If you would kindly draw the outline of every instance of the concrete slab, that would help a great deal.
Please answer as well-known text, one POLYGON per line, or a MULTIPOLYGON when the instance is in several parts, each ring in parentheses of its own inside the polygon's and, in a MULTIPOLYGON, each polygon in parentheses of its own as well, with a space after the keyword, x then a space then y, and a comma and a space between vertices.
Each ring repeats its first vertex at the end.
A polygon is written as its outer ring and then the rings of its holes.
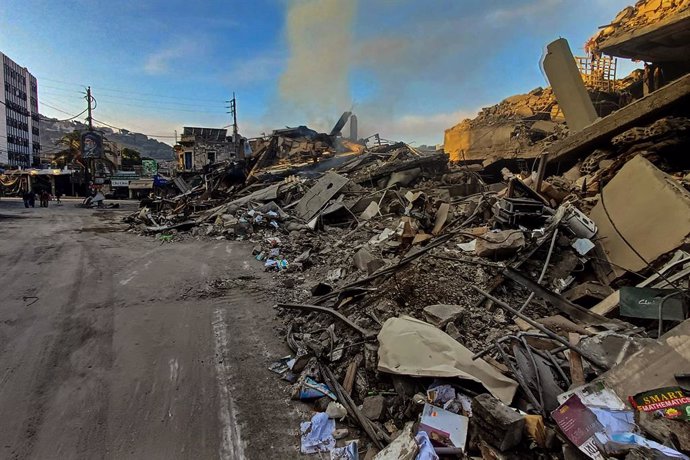
POLYGON ((674 109, 690 101, 690 74, 689 74, 634 102, 586 127, 582 130, 554 143, 549 149, 548 161, 553 162, 574 160, 583 155, 590 154, 594 148, 609 144, 612 137, 625 131, 630 128, 650 123, 674 109))

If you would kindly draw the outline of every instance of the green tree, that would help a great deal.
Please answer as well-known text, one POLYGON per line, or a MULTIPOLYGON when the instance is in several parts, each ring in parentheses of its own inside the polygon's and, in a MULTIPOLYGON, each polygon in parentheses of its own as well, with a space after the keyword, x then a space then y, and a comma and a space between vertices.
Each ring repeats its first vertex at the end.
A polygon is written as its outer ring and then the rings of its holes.
POLYGON ((58 167, 63 168, 63 167, 76 164, 82 167, 84 167, 81 156, 81 146, 80 142, 81 138, 81 134, 77 130, 64 135, 56 142, 56 146, 61 148, 58 152, 54 154, 53 161, 58 167))
POLYGON ((121 149, 121 153, 122 163, 123 166, 134 166, 142 164, 142 160, 141 155, 138 151, 131 149, 125 147, 121 149))

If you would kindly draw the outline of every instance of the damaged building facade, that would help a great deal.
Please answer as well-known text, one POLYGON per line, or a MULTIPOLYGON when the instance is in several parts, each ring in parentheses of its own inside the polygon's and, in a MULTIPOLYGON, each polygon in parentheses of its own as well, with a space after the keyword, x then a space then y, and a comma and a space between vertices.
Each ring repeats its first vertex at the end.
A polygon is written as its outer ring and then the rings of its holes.
POLYGON ((228 137, 227 129, 191 127, 184 127, 181 137, 174 149, 177 160, 177 171, 182 172, 200 171, 207 165, 236 158, 240 155, 244 155, 244 144, 241 138, 228 137))

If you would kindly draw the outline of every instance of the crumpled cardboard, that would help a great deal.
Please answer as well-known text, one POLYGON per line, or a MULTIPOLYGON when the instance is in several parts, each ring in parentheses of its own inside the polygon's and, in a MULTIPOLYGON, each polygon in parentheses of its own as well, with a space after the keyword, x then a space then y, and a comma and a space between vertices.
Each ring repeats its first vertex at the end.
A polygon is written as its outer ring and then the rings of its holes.
POLYGON ((505 376, 492 366, 482 359, 472 360, 472 352, 444 332, 429 324, 408 316, 403 316, 396 318, 391 318, 386 321, 378 335, 379 347, 378 354, 379 358, 378 371, 402 375, 447 378, 460 378, 480 383, 493 395, 506 404, 511 404, 517 387, 517 382, 505 376))

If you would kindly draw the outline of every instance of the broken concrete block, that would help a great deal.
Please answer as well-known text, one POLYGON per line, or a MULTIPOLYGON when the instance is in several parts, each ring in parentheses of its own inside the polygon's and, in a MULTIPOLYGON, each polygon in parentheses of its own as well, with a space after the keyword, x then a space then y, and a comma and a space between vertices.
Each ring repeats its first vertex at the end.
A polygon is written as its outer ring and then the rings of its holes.
POLYGON ((531 128, 532 131, 536 131, 542 133, 546 135, 552 134, 558 129, 558 124, 552 121, 544 120, 535 121, 531 128))
POLYGON ((349 182, 348 179, 333 172, 329 172, 319 179, 316 183, 300 200, 294 210, 296 215, 306 221, 311 220, 330 200, 336 196, 345 185, 349 182))
POLYGON ((514 230, 506 230, 502 231, 485 233, 482 237, 477 239, 475 250, 476 254, 481 257, 494 258, 500 259, 510 257, 525 246, 525 238, 521 231, 514 230))
POLYGON ((456 340, 459 340, 461 336, 460 332, 456 325, 452 322, 449 322, 445 327, 445 332, 451 337, 456 340))
POLYGON ((583 81, 572 54, 567 39, 560 38, 547 45, 547 52, 543 60, 543 67, 558 103, 566 117, 566 122, 571 132, 580 131, 597 120, 597 114, 583 81))
POLYGON ((447 324, 458 318, 463 313, 463 308, 458 305, 437 304, 435 305, 431 305, 424 308, 424 314, 426 321, 441 329, 447 324))
POLYGON ((370 262, 374 260, 374 256, 365 248, 362 248, 354 254, 353 259, 353 263, 356 268, 362 271, 367 271, 367 267, 370 262))
POLYGON ((408 422, 398 437, 395 438, 388 446, 373 457, 376 460, 412 460, 416 458, 419 448, 414 438, 412 431, 413 422, 408 422))
POLYGON ((605 211, 601 199, 592 210, 589 216, 598 226, 597 245, 611 264, 611 268, 606 267, 608 281, 612 281, 628 272, 637 272, 647 267, 647 262, 652 263, 664 255, 682 245, 690 234, 690 194, 679 183, 663 172, 642 156, 637 156, 626 163, 601 192, 607 209, 605 211), (630 250, 630 244, 636 251, 630 250))
POLYGON ((366 209, 361 213, 360 218, 363 220, 369 220, 378 214, 380 210, 377 202, 373 201, 371 202, 370 202, 366 209))
POLYGON ((362 408, 362 413, 369 419, 373 421, 377 421, 381 419, 385 412, 386 406, 386 402, 383 396, 378 395, 376 396, 371 396, 364 398, 362 408))
POLYGON ((329 418, 336 419, 343 419, 347 415, 347 411, 345 407, 339 403, 334 401, 330 401, 325 411, 329 418))
POLYGON ((346 428, 341 428, 333 431, 332 436, 337 440, 342 439, 348 436, 350 431, 346 428))
POLYGON ((367 264, 367 271, 368 275, 370 275, 382 268, 387 264, 383 260, 379 259, 374 259, 367 264))
POLYGON ((499 400, 488 394, 483 394, 474 398, 472 402, 472 411, 473 415, 472 420, 480 430, 482 438, 492 446, 502 451, 508 450, 516 446, 521 442, 525 423, 524 417, 504 404, 499 400))
POLYGON ((409 170, 396 172, 392 173, 387 183, 386 182, 386 187, 391 187, 397 184, 403 185, 407 185, 415 179, 421 174, 421 168, 415 168, 409 170))

